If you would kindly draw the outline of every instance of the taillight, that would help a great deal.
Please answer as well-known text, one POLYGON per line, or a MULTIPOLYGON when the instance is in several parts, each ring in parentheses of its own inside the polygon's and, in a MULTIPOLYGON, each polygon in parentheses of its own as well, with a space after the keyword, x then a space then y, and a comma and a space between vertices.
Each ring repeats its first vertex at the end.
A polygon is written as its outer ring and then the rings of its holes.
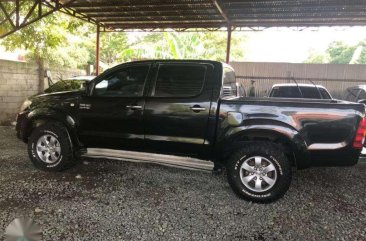
POLYGON ((354 142, 353 143, 353 147, 357 149, 362 149, 365 140, 366 124, 366 118, 364 118, 360 121, 359 125, 354 142))

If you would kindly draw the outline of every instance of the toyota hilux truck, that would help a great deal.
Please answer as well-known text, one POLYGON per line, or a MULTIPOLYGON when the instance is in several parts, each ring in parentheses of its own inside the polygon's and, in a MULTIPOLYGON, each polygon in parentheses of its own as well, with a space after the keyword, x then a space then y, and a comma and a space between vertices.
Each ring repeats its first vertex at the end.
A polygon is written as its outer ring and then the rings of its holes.
POLYGON ((126 63, 109 69, 85 85, 85 90, 43 94, 33 98, 25 105, 17 116, 16 132, 19 138, 28 144, 29 157, 35 167, 49 171, 61 171, 74 165, 82 154, 91 149, 95 151, 101 150, 98 156, 114 156, 119 150, 190 157, 213 161, 215 168, 225 167, 229 183, 234 192, 243 199, 262 203, 274 201, 283 196, 290 186, 293 170, 319 166, 351 166, 357 163, 363 145, 366 127, 365 108, 363 104, 347 102, 331 99, 252 98, 238 96, 237 85, 234 70, 228 65, 220 62, 200 60, 152 60, 126 63))

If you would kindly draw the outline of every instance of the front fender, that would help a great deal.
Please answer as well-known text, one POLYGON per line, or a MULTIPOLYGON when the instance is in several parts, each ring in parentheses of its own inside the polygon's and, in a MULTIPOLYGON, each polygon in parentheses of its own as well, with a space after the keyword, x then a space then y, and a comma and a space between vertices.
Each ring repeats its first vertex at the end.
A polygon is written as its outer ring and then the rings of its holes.
POLYGON ((33 126, 37 123, 41 123, 45 121, 56 121, 61 123, 65 125, 73 142, 79 145, 81 144, 77 137, 76 126, 75 118, 68 114, 60 111, 49 108, 40 108, 32 110, 27 114, 27 122, 25 123, 23 128, 26 130, 24 133, 26 139, 30 135, 32 130, 35 126, 33 126))

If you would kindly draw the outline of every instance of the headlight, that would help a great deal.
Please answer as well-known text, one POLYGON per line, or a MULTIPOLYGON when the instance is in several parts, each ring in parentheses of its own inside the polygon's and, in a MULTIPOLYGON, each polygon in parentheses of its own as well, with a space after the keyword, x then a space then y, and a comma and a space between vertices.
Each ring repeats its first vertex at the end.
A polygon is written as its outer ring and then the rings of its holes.
POLYGON ((29 107, 32 103, 32 101, 28 99, 26 99, 23 103, 20 108, 20 112, 22 112, 29 108, 29 107))

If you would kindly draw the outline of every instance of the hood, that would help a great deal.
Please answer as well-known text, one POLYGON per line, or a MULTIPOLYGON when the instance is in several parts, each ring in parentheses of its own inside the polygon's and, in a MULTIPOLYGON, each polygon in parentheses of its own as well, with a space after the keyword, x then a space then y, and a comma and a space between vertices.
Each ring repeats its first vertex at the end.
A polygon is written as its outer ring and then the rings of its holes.
POLYGON ((79 99, 79 98, 82 94, 82 91, 64 91, 62 92, 58 92, 43 94, 33 96, 28 98, 32 103, 30 107, 31 109, 38 108, 45 108, 47 107, 56 108, 65 104, 63 103, 68 103, 73 102, 77 103, 79 99))

